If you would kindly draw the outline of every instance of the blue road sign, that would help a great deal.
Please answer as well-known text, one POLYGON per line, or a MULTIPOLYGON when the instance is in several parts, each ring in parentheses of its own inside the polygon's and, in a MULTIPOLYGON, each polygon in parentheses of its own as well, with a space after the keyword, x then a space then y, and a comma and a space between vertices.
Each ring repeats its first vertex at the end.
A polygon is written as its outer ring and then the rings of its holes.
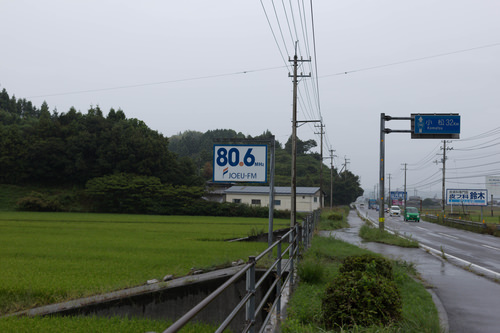
POLYGON ((401 191, 391 191, 390 194, 390 199, 393 200, 403 200, 407 199, 407 192, 401 191))
POLYGON ((430 115, 428 114, 422 115, 416 114, 414 122, 414 134, 460 134, 460 115, 430 115))

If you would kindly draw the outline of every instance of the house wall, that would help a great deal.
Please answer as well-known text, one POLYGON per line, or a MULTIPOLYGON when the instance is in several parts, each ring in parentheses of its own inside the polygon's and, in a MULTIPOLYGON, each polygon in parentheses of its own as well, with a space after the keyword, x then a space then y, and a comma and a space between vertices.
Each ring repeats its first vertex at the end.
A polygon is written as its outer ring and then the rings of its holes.
MULTIPOLYGON (((240 193, 236 194, 230 193, 226 193, 226 202, 234 202, 235 199, 240 200, 240 203, 251 205, 259 205, 254 202, 260 200, 260 205, 260 206, 267 207, 269 206, 269 194, 262 194, 240 193)), ((311 212, 315 210, 320 208, 320 197, 318 191, 314 196, 308 195, 303 195, 297 194, 296 199, 296 210, 300 212, 311 212)), ((275 204, 275 209, 280 210, 291 210, 291 195, 275 195, 275 201, 280 201, 280 204, 275 204)))

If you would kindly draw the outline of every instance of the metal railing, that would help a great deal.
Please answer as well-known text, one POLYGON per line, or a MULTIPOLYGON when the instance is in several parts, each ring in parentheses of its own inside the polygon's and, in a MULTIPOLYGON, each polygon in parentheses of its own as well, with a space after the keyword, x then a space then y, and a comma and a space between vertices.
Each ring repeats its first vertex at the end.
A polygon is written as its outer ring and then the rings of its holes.
POLYGON ((427 214, 424 217, 430 220, 437 221, 443 221, 447 223, 464 225, 469 226, 476 228, 486 228, 486 224, 484 223, 465 220, 453 218, 444 218, 435 215, 427 214))
POLYGON ((257 256, 250 256, 248 262, 234 275, 208 296, 166 329, 163 333, 173 333, 181 329, 223 292, 246 274, 246 293, 226 318, 220 325, 215 332, 223 332, 236 317, 239 312, 245 308, 245 323, 242 323, 242 332, 254 332, 257 328, 261 333, 270 322, 273 315, 273 312, 279 322, 281 314, 281 298, 287 287, 291 291, 294 285, 294 271, 297 266, 301 249, 305 250, 310 247, 312 236, 320 218, 319 210, 308 215, 300 224, 298 223, 269 247, 257 256), (276 259, 256 282, 256 266, 259 260, 271 256, 276 249, 276 259), (261 290, 263 294, 260 304, 256 305, 256 292, 259 288, 263 288, 263 282, 274 273, 274 280, 267 290, 261 290), (276 297, 270 307, 265 309, 268 313, 260 327, 256 323, 256 314, 260 313, 269 302, 270 297, 275 293, 276 297), (283 245, 289 245, 283 250, 283 245), (288 254, 288 260, 283 258, 288 254))

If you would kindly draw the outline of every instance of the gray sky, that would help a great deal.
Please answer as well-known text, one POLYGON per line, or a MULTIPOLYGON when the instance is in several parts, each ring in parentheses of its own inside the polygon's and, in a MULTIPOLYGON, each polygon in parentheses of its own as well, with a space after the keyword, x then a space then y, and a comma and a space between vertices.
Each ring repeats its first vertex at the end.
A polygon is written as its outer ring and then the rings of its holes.
MULTIPOLYGON (((448 188, 484 188, 484 175, 500 175, 500 132, 492 130, 500 128, 500 2, 496 0, 451 0, 313 1, 314 32, 312 26, 310 1, 274 1, 264 0, 232 0, 134 1, 0 0, 0 37, 3 46, 0 55, 0 87, 19 98, 27 98, 39 106, 45 99, 52 110, 67 112, 72 105, 85 114, 90 106, 99 105, 106 115, 111 107, 122 109, 128 118, 137 118, 168 137, 187 130, 205 131, 227 127, 254 137, 269 129, 283 144, 291 134, 292 98, 291 67, 287 57, 293 57, 294 41, 298 40, 298 54, 306 59, 312 57, 312 63, 303 63, 300 72, 313 74, 311 78, 302 78, 299 84, 299 120, 323 120, 325 134, 324 155, 329 156, 329 149, 336 149, 335 167, 340 167, 348 159, 347 168, 359 176, 367 195, 373 192, 379 176, 380 113, 407 118, 412 113, 459 113, 461 117, 461 140, 450 142, 447 162, 448 188)), ((404 181, 403 163, 408 163, 407 181, 409 194, 429 195, 441 192, 441 164, 432 162, 441 158, 441 140, 411 140, 409 134, 391 134, 386 137, 386 174, 391 174, 391 190, 402 189, 404 181)), ((313 123, 306 123, 298 128, 299 139, 320 141, 313 123)), ((409 129, 409 121, 391 121, 386 126, 393 129, 409 129)))

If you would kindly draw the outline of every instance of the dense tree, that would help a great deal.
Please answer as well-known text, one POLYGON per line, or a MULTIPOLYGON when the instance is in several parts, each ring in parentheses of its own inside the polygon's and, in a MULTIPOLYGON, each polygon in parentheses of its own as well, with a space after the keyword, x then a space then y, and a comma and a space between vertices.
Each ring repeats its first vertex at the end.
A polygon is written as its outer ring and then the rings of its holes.
POLYGON ((86 187, 86 192, 93 201, 95 205, 94 209, 98 211, 128 213, 139 213, 162 214, 176 212, 180 211, 185 206, 193 203, 203 195, 203 187, 191 187, 166 185, 162 184, 159 178, 125 173, 118 173, 112 175, 97 177, 87 182, 86 187))
MULTIPOLYGON (((307 154, 313 148, 317 146, 317 145, 316 141, 311 139, 309 140, 303 141, 298 138, 297 137, 296 144, 296 149, 297 155, 307 154)), ((290 154, 291 154, 292 150, 292 138, 291 135, 285 145, 285 151, 290 154)))
POLYGON ((338 205, 344 205, 349 204, 355 201, 357 197, 363 195, 363 190, 360 186, 360 182, 359 177, 353 174, 349 171, 344 171, 339 175, 335 175, 333 183, 333 202, 338 205))
POLYGON ((47 103, 43 102, 39 111, 33 107, 30 101, 11 99, 4 88, 0 94, 0 182, 17 184, 28 183, 59 185, 83 185, 92 178, 123 172, 132 173, 159 178, 162 183, 198 185, 202 183, 191 161, 180 160, 168 148, 169 143, 168 138, 148 128, 145 123, 137 119, 127 119, 123 111, 111 109, 106 118, 99 106, 91 107, 85 115, 72 108, 66 113, 51 112, 47 103))

